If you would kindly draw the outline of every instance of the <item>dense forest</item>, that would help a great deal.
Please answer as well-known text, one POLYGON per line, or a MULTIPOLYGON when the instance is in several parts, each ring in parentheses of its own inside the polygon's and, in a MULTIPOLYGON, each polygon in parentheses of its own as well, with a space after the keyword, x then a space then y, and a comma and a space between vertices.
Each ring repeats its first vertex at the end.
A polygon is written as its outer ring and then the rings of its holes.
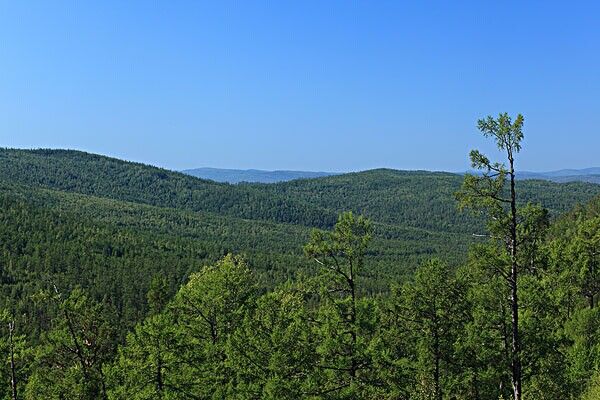
POLYGON ((523 120, 502 115, 478 121, 481 132, 496 143, 505 158, 496 163, 474 150, 470 155, 476 174, 464 176, 420 171, 377 170, 271 184, 220 184, 149 166, 81 152, 61 150, 0 150, 0 369, 0 393, 6 399, 492 399, 600 399, 600 185, 589 183, 557 183, 535 180, 515 181, 515 161, 521 147, 523 120))

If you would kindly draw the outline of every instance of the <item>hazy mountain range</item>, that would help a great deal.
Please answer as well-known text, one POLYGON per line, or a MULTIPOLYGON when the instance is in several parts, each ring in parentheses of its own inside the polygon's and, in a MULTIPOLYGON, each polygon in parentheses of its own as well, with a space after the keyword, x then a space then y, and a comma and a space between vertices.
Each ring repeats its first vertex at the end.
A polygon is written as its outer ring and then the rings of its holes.
POLYGON ((296 171, 280 170, 271 171, 254 169, 241 170, 237 169, 230 169, 208 168, 201 168, 185 170, 181 172, 200 178, 209 179, 217 182, 238 183, 242 182, 263 183, 273 183, 289 181, 297 179, 315 178, 327 176, 336 175, 335 173, 325 172, 296 171))
MULTIPOLYGON (((297 179, 317 178, 327 176, 337 175, 337 173, 327 172, 296 171, 284 170, 277 170, 273 171, 253 169, 242 170, 238 169, 198 168, 196 169, 189 169, 182 172, 193 176, 218 182, 237 183, 243 182, 262 183, 273 183, 289 181, 297 179)), ((534 172, 528 171, 518 172, 518 179, 537 179, 558 182, 570 182, 577 181, 595 183, 600 184, 600 167, 580 169, 564 169, 555 171, 541 172, 534 172)))
POLYGON ((520 179, 539 179, 557 182, 565 182, 578 181, 596 183, 600 184, 600 167, 592 167, 594 168, 576 169, 564 169, 546 172, 534 172, 524 171, 517 174, 520 179))

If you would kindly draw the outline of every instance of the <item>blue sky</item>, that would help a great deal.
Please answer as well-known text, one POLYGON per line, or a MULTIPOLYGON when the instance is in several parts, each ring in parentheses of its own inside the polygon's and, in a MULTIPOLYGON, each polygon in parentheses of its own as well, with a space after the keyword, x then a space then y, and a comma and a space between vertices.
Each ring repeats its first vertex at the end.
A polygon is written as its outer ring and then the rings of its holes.
POLYGON ((476 147, 493 153, 493 147, 478 135, 475 126, 477 118, 504 111, 525 114, 525 143, 517 165, 529 171, 600 166, 600 2, 402 2, 398 1, 194 2, 34 2, 0 1, 0 146, 74 148, 176 169, 204 166, 216 167, 345 171, 381 167, 406 169, 467 170, 469 149, 476 147))

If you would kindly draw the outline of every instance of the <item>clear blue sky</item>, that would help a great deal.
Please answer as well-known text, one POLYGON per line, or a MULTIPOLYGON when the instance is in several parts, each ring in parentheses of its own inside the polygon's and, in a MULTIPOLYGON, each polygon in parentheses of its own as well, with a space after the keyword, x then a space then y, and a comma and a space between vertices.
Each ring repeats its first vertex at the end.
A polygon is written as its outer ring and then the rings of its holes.
POLYGON ((157 2, 41 2, 1 1, 0 10, 0 146, 74 148, 177 169, 201 166, 345 171, 379 167, 410 169, 467 170, 467 152, 473 147, 491 150, 475 129, 476 118, 503 111, 524 113, 526 138, 518 166, 523 169, 540 170, 600 165, 600 2, 468 2, 334 1, 198 2, 171 1, 157 2))

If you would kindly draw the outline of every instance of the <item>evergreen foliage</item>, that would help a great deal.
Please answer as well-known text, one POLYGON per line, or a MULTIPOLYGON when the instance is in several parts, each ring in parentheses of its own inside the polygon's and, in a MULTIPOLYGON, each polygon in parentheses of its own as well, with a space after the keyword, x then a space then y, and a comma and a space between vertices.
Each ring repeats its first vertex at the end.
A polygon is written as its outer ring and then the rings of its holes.
MULTIPOLYGON (((463 178, 454 174, 379 170, 269 185, 252 184, 224 185, 150 167, 78 152, 0 150, 0 397, 14 399, 330 399, 493 400, 514 398, 513 364, 510 265, 518 265, 520 357, 523 398, 535 399, 596 399, 600 372, 600 201, 598 185, 528 181, 516 183, 516 254, 511 252, 511 210, 494 200, 511 193, 503 181, 479 175, 467 178, 461 201, 488 211, 488 224, 481 213, 471 216, 458 212, 453 197, 463 178), (476 190, 489 196, 483 199, 472 195, 476 190)), ((477 152, 473 162, 510 174, 477 152)), ((510 122, 486 119, 484 129, 510 122)))

